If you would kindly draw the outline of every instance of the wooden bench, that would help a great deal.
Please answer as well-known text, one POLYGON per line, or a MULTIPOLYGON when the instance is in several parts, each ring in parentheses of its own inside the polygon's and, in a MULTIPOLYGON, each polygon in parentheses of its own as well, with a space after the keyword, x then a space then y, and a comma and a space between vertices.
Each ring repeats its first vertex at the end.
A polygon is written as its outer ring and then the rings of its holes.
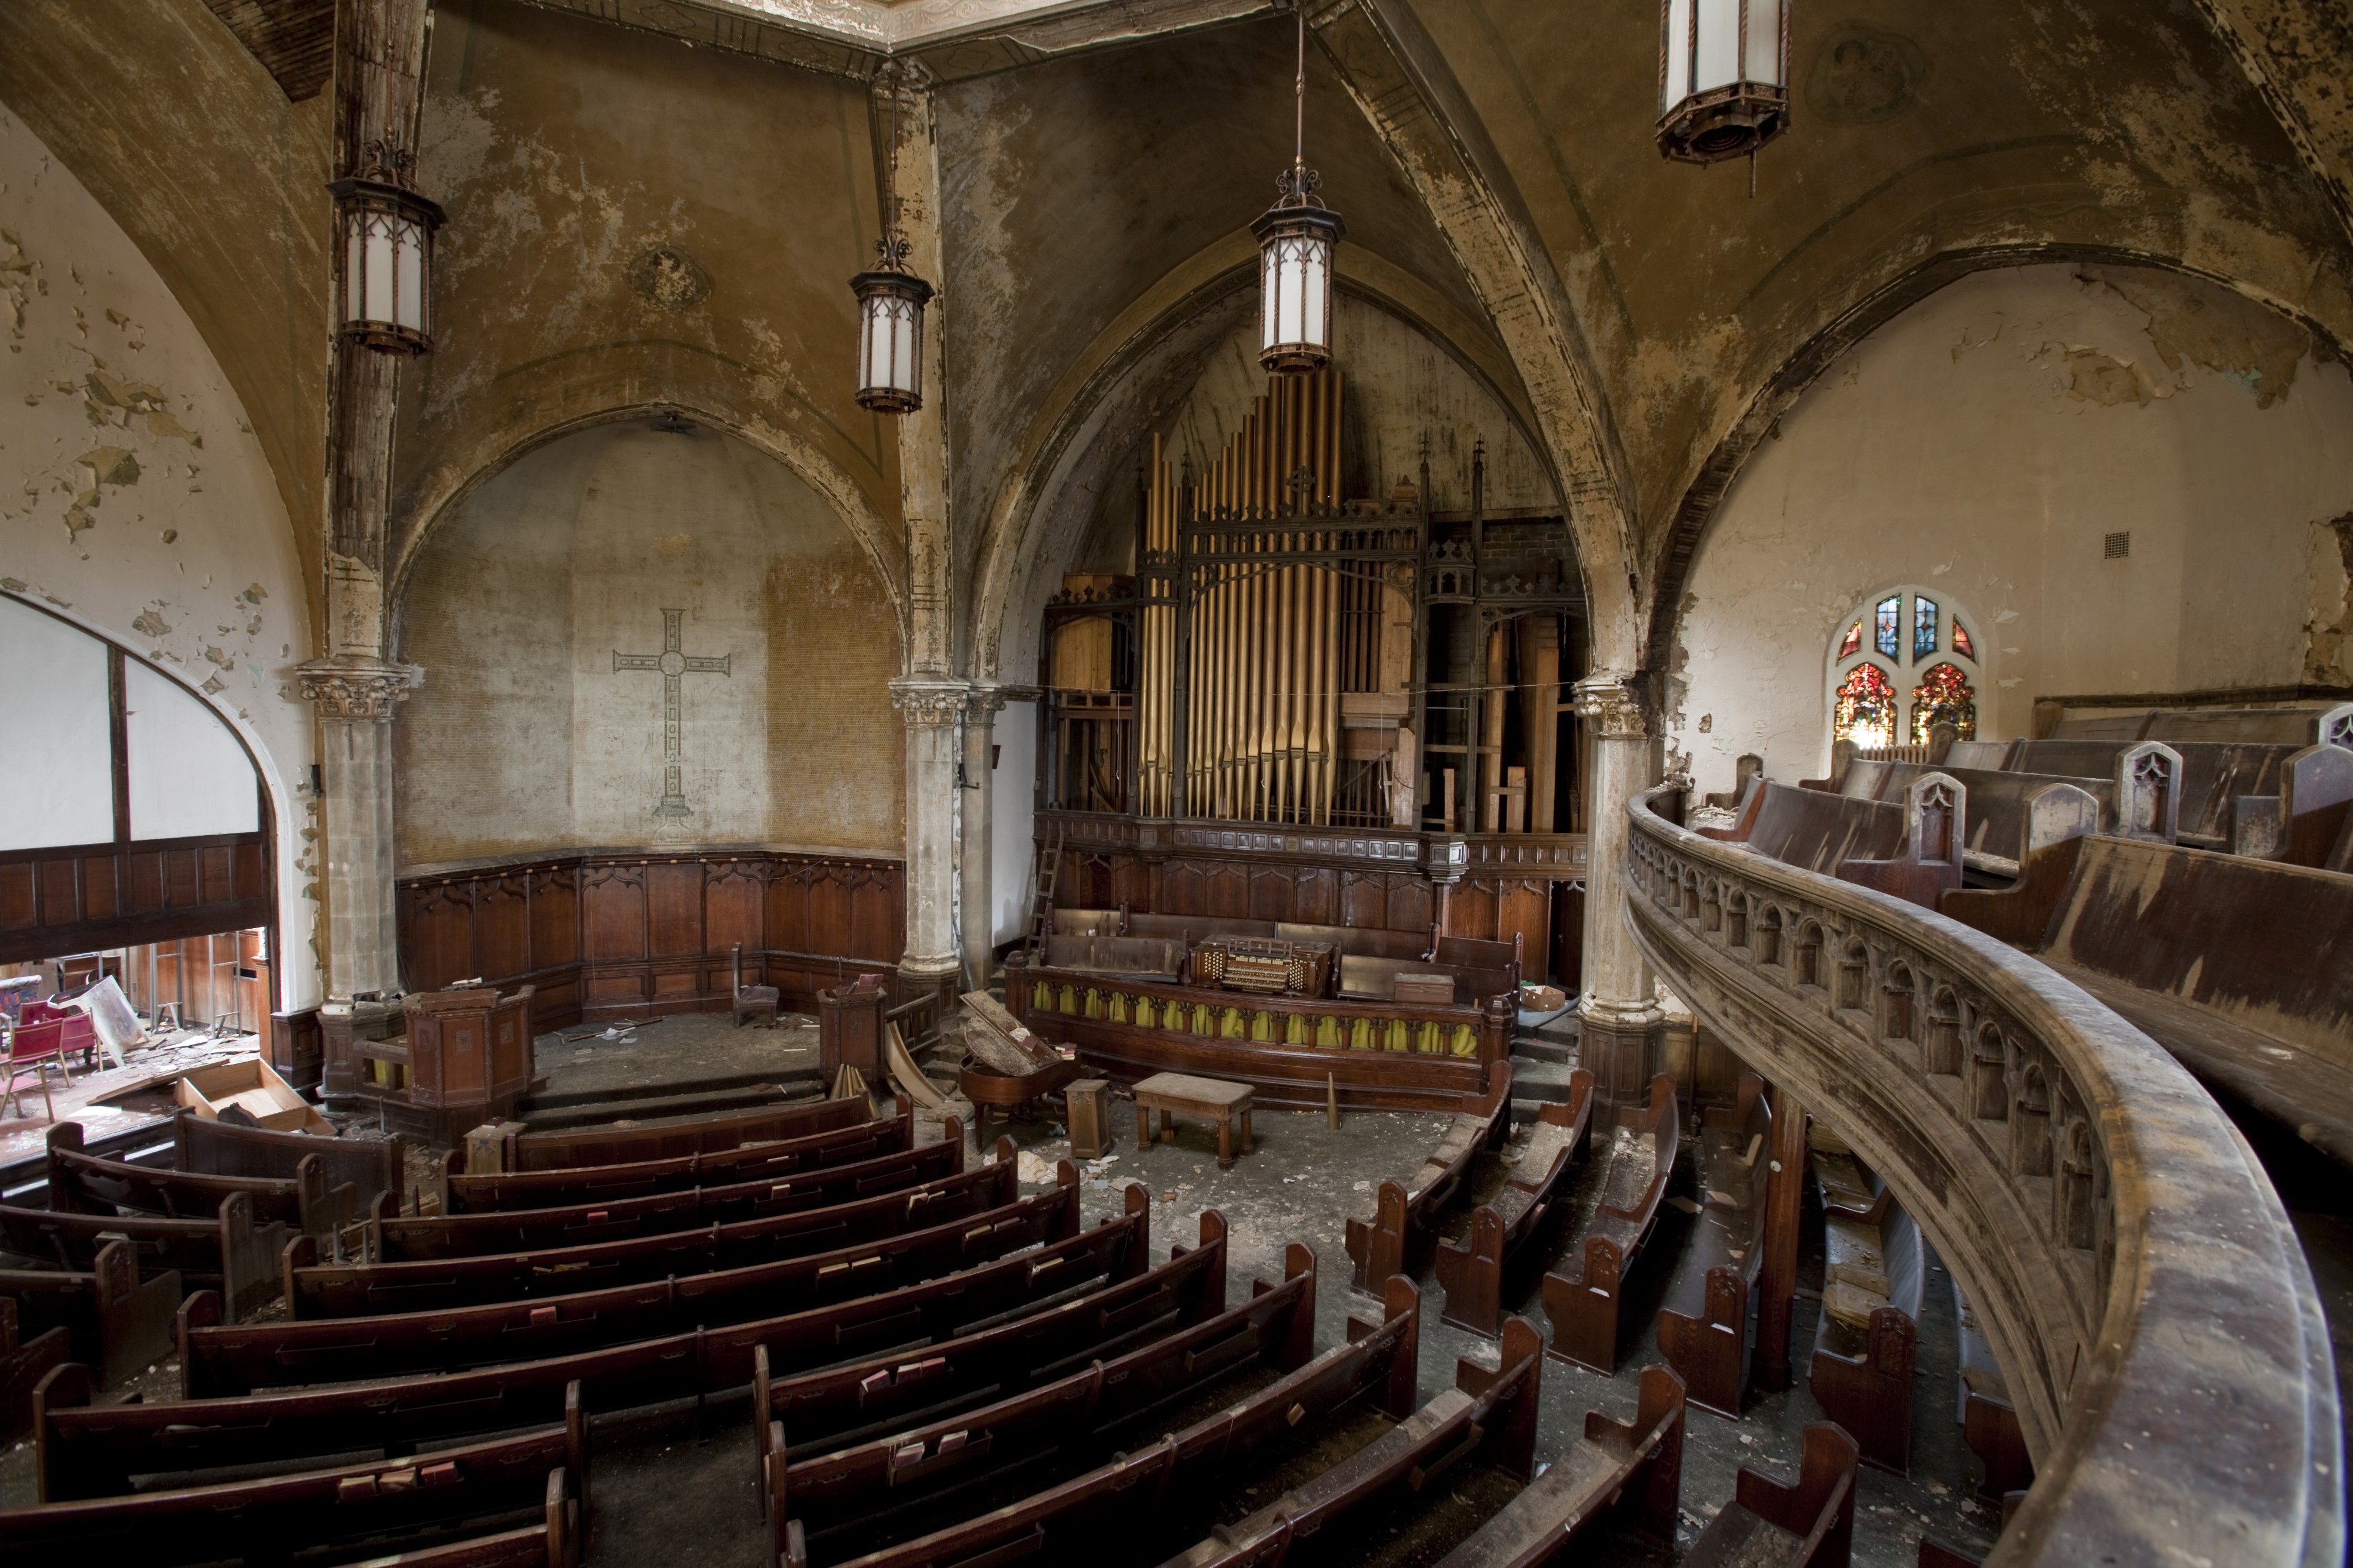
POLYGON ((173 1352, 174 1320, 184 1293, 180 1275, 167 1270, 142 1282, 134 1249, 126 1242, 115 1241, 101 1247, 90 1272, 0 1270, 0 1298, 10 1300, 22 1328, 31 1336, 62 1326, 69 1333, 74 1358, 96 1368, 100 1387, 112 1387, 173 1352))
POLYGON ((1810 1373, 1810 1388, 1824 1413, 1856 1439, 1863 1462, 1899 1474, 1908 1473, 1917 1334, 1926 1275, 1924 1247, 1917 1227, 1882 1183, 1863 1171, 1850 1154, 1817 1147, 1811 1160, 1825 1195, 1825 1293, 1810 1373))
POLYGON ((20 1552, 70 1551, 104 1553, 109 1560, 154 1565, 283 1560, 298 1551, 328 1556, 339 1545, 347 1553, 364 1543, 375 1556, 381 1537, 416 1534, 544 1506, 553 1477, 573 1478, 585 1493, 587 1427, 575 1404, 564 1424, 426 1454, 178 1489, 44 1504, 0 1511, 0 1550, 20 1552))
POLYGON ((1567 1550, 1578 1534, 1600 1518, 1614 1515, 1624 1530, 1671 1549, 1677 1529, 1685 1406, 1683 1384, 1667 1367, 1652 1366, 1642 1371, 1636 1420, 1621 1424, 1597 1411, 1588 1411, 1582 1440, 1572 1444, 1538 1477, 1442 1561, 1439 1568, 1539 1568, 1567 1550))
POLYGON ((578 1500, 572 1496, 568 1473, 560 1471, 550 1474, 540 1521, 531 1526, 370 1559, 365 1568, 580 1568, 583 1529, 578 1500))
POLYGON ((1175 1325, 1123 1353, 970 1410, 933 1415, 923 1423, 827 1452, 823 1442, 803 1450, 787 1449, 786 1421, 774 1415, 758 1426, 765 1501, 780 1558, 795 1543, 837 1560, 893 1535, 923 1534, 927 1501, 978 1484, 987 1477, 1051 1461, 1094 1463, 1108 1445, 1156 1409, 1196 1396, 1218 1381, 1257 1364, 1293 1373, 1313 1356, 1315 1268, 1313 1251, 1294 1242, 1287 1249, 1285 1279, 1277 1287, 1260 1286, 1246 1303, 1195 1324, 1175 1325))
POLYGON ((54 1369, 68 1363, 75 1352, 69 1326, 58 1324, 34 1331, 26 1329, 20 1317, 20 1301, 13 1295, 0 1294, 0 1443, 11 1443, 36 1426, 33 1394, 37 1386, 54 1369))
POLYGON ((373 1213, 378 1193, 401 1193, 406 1185, 406 1145, 402 1138, 364 1139, 275 1131, 199 1116, 185 1109, 175 1116, 174 1125, 174 1167, 179 1171, 216 1175, 293 1179, 306 1158, 317 1157, 331 1184, 354 1186, 361 1195, 360 1209, 373 1213))
MULTIPOLYGON (((186 1399, 169 1403, 88 1405, 86 1378, 79 1402, 37 1400, 39 1472, 45 1499, 99 1496, 129 1489, 132 1477, 250 1465, 315 1453, 378 1447, 387 1452, 554 1419, 575 1382, 591 1412, 619 1409, 744 1385, 760 1360, 786 1373, 892 1352, 891 1365, 905 1362, 910 1347, 959 1343, 976 1323, 1010 1321, 1049 1309, 1067 1311, 1071 1343, 1085 1344, 1087 1333, 1117 1332, 1184 1305, 1190 1280, 1211 1271, 1222 1285, 1224 1245, 1148 1269, 1148 1205, 1140 1188, 1130 1187, 1125 1215, 1058 1243, 878 1295, 747 1321, 469 1372, 435 1372, 376 1381, 361 1387, 186 1399)), ((896 1398, 928 1387, 917 1377, 896 1398)), ((885 1368, 868 1363, 861 1381, 885 1368)))
POLYGON ((1659 1346, 1685 1385, 1690 1402, 1737 1421, 1746 1384, 1752 1295, 1764 1253, 1772 1119, 1761 1078, 1752 1073, 1741 1077, 1736 1106, 1728 1112, 1710 1110, 1701 1134, 1698 1163, 1704 1195, 1694 1233, 1655 1324, 1659 1346))
POLYGON ((1683 1568, 1847 1568, 1851 1556, 1858 1451, 1852 1439, 1833 1423, 1820 1422, 1806 1426, 1799 1479, 1796 1486, 1783 1486, 1746 1467, 1737 1471, 1736 1497, 1716 1514, 1683 1561, 1683 1568))
POLYGON ((1964 1443, 1981 1461, 1985 1471, 1976 1494, 1979 1501, 1999 1509, 2011 1493, 2022 1492, 2031 1486, 2034 1469, 2004 1377, 1956 1279, 1953 1287, 1957 1329, 1957 1392, 1956 1418, 1963 1429, 1964 1443))
POLYGON ((2166 1047, 2192 1074, 2287 1127, 2341 1163, 2353 1165, 2353 963, 2316 961, 2315 934, 2353 929, 2353 876, 2146 840, 2085 835, 2042 849, 2012 893, 1948 895, 1942 912, 1990 933, 2024 942, 2038 957, 2166 1047))
POLYGON ((715 1326, 867 1295, 951 1273, 1028 1247, 1069 1237, 1080 1229, 1077 1169, 1063 1161, 1056 1189, 965 1218, 887 1238, 778 1262, 552 1298, 358 1319, 229 1325, 217 1322, 218 1299, 201 1291, 183 1304, 179 1333, 185 1386, 196 1397, 533 1360, 673 1334, 691 1325, 715 1326))
POLYGON ((1491 1372, 1468 1360, 1457 1362, 1457 1383, 1353 1454, 1236 1522, 1219 1525, 1209 1538, 1167 1560, 1163 1568, 1245 1568, 1282 1563, 1293 1546, 1380 1504, 1423 1492, 1456 1464, 1486 1448, 1494 1468, 1526 1481, 1532 1474, 1543 1352, 1542 1335, 1527 1321, 1514 1316, 1504 1326, 1499 1369, 1491 1372))
POLYGON ((244 1316, 276 1298, 281 1289, 280 1260, 291 1229, 282 1222, 256 1226, 249 1194, 238 1193, 221 1202, 215 1219, 99 1215, 0 1206, 0 1241, 9 1252, 29 1259, 48 1259, 66 1272, 95 1272, 100 1254, 118 1241, 130 1246, 139 1276, 151 1280, 173 1273, 185 1286, 217 1289, 234 1315, 244 1316))
POLYGON ((518 1132, 507 1141, 507 1170, 512 1173, 632 1163, 726 1152, 744 1147, 851 1128, 868 1121, 872 1111, 863 1095, 799 1102, 649 1127, 622 1128, 610 1123, 583 1128, 518 1132))
POLYGON ((431 1310, 564 1295, 646 1280, 734 1269, 874 1241, 1008 1205, 1018 1197, 1015 1147, 1001 1139, 996 1162, 905 1191, 886 1193, 839 1205, 640 1237, 539 1250, 381 1264, 319 1264, 314 1238, 297 1237, 284 1255, 285 1294, 290 1319, 316 1320, 431 1310))
POLYGON ((1250 1152, 1253 1147, 1251 1089, 1249 1085, 1175 1073, 1158 1073, 1134 1085, 1137 1121, 1137 1143, 1139 1153, 1151 1145, 1150 1111, 1159 1111, 1159 1142, 1175 1142, 1175 1115, 1181 1113, 1216 1121, 1219 1133, 1219 1162, 1221 1169, 1229 1169, 1234 1162, 1236 1125, 1239 1121, 1240 1152, 1250 1152))
POLYGON ((472 1174, 461 1172, 465 1152, 455 1149, 447 1155, 448 1212, 466 1213, 580 1204, 728 1183, 785 1177, 805 1170, 853 1163, 910 1149, 913 1141, 913 1105, 902 1097, 895 1115, 769 1142, 607 1165, 472 1174))
MULTIPOLYGON (((1221 1411, 1129 1451, 1093 1469, 986 1513, 858 1558, 859 1568, 922 1568, 1021 1562, 1032 1568, 1099 1562, 1107 1531, 1133 1540, 1171 1509, 1205 1499, 1219 1480, 1281 1444, 1312 1435, 1324 1416, 1361 1397, 1369 1396, 1400 1421, 1414 1409, 1419 1342, 1419 1296, 1410 1280, 1396 1276, 1386 1285, 1382 1322, 1350 1321, 1348 1341, 1221 1411)), ((807 1545, 791 1531, 778 1568, 809 1568, 807 1545)))
POLYGON ((1467 1234, 1460 1245, 1440 1245, 1435 1255, 1436 1274, 1446 1293, 1441 1321, 1491 1339, 1500 1332, 1505 1269, 1518 1258, 1550 1213, 1554 1193, 1586 1142, 1592 1110, 1593 1073, 1580 1068, 1572 1074, 1568 1103, 1544 1103, 1519 1161, 1493 1199, 1474 1208, 1467 1234))
POLYGON ((1439 1218, 1461 1191, 1465 1174, 1480 1151, 1499 1148, 1510 1133, 1512 1069, 1508 1060, 1494 1065, 1488 1092, 1454 1113, 1437 1148, 1424 1159, 1409 1186, 1387 1179, 1378 1184, 1374 1217, 1369 1221, 1350 1215, 1345 1222, 1345 1246, 1354 1266, 1350 1283, 1355 1289, 1377 1292, 1390 1275, 1419 1273, 1418 1260, 1434 1237, 1439 1218))
POLYGON ((678 1189, 651 1194, 542 1207, 380 1218, 376 1227, 378 1258, 389 1262, 473 1257, 619 1239, 823 1206, 921 1185, 963 1171, 965 1142, 960 1121, 948 1117, 939 1142, 844 1164, 821 1166, 798 1173, 678 1189))
POLYGON ((1625 1279, 1650 1238, 1675 1159, 1680 1130, 1675 1084, 1669 1075, 1654 1076, 1649 1110, 1638 1120, 1611 1131, 1607 1166, 1592 1215, 1569 1256, 1582 1260, 1578 1275, 1552 1271, 1544 1277, 1541 1298, 1554 1331, 1549 1353, 1610 1376, 1616 1368, 1620 1300, 1625 1279))

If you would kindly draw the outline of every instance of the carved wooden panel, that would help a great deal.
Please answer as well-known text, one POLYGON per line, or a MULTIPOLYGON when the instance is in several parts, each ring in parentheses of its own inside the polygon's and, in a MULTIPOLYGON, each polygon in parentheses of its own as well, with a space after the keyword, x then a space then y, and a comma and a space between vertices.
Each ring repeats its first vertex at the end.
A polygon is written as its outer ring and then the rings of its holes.
POLYGON ((467 974, 522 974, 533 969, 530 949, 531 924, 526 877, 510 874, 480 883, 475 910, 474 966, 467 974))
POLYGON ((1388 878, 1383 873, 1348 871, 1340 873, 1340 925, 1369 929, 1387 929, 1388 878))
POLYGON ((1435 893, 1430 885, 1415 878, 1394 874, 1389 877, 1387 896, 1387 930, 1408 931, 1427 931, 1436 919, 1435 893))
POLYGON ((602 866, 590 868, 583 879, 582 895, 584 956, 586 961, 642 959, 646 954, 646 899, 644 868, 636 866, 602 866))
POLYGON ((257 833, 209 838, 122 843, 19 852, 0 857, 0 962, 16 962, 100 948, 169 941, 268 925, 272 918, 266 836, 257 833))
POLYGON ((422 990, 438 988, 480 973, 474 965, 473 933, 473 884, 457 883, 433 887, 408 903, 403 933, 404 953, 409 962, 414 987, 422 990))
POLYGON ((698 861, 680 864, 654 864, 645 868, 648 912, 648 952, 652 956, 664 957, 698 953, 704 950, 702 899, 703 866, 698 861))
POLYGON ((535 971, 545 971, 580 962, 579 871, 575 868, 534 870, 530 877, 530 967, 535 971))
POLYGON ((710 867, 704 888, 705 951, 715 953, 729 952, 737 942, 754 954, 763 947, 765 885, 755 862, 723 862, 710 867))

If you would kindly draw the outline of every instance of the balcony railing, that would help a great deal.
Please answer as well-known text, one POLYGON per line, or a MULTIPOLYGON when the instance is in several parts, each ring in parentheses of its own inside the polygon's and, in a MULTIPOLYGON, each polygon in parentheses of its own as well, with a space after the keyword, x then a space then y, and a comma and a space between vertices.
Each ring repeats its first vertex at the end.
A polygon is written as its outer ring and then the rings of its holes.
POLYGON ((1988 1563, 2338 1564, 2345 1552, 2343 1458, 2332 1351, 2318 1294, 2287 1215, 2254 1158, 2219 1109, 2162 1047, 2036 960, 1922 908, 1686 831, 1661 814, 1664 790, 1632 804, 1625 914, 1639 943, 1670 986, 1741 1054, 1845 1138, 1882 1173, 1965 1287, 2003 1369, 2039 1479, 1988 1563))

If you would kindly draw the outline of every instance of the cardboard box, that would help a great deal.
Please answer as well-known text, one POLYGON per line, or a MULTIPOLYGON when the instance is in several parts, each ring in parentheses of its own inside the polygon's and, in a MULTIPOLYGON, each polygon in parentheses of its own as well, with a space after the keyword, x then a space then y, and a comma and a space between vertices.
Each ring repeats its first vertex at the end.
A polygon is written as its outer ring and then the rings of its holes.
POLYGON ((267 1063, 258 1058, 198 1068, 182 1076, 174 1088, 177 1102, 201 1117, 214 1121, 231 1104, 239 1108, 267 1130, 335 1136, 333 1126, 267 1063))

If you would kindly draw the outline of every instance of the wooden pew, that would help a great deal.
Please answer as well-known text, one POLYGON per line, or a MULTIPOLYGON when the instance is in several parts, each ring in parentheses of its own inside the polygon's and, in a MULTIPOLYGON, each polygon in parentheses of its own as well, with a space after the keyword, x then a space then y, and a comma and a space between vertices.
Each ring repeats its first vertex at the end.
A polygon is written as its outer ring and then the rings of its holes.
POLYGON ((636 1282, 739 1268, 875 1241, 1011 1204, 1018 1197, 1015 1146, 1003 1138, 994 1163, 915 1187, 836 1205, 653 1235, 555 1248, 398 1263, 320 1265, 314 1238, 299 1237, 285 1250, 284 1290, 290 1320, 319 1320, 434 1310, 563 1295, 636 1282))
POLYGON ((1667 1367, 1644 1368, 1635 1422, 1623 1425, 1594 1410, 1587 1414, 1583 1439, 1570 1446, 1551 1466, 1443 1560, 1439 1568, 1539 1568, 1563 1552, 1581 1531, 1603 1516, 1614 1514, 1628 1531, 1671 1549, 1676 1534, 1685 1415, 1683 1384, 1667 1367))
MULTIPOLYGON (((1414 1409, 1419 1342, 1419 1296, 1411 1282, 1399 1275, 1385 1286, 1383 1322, 1350 1321, 1348 1341, 1223 1410, 1057 1486, 921 1537, 887 1546, 855 1560, 856 1568, 923 1568, 1022 1562, 1030 1568, 1099 1563, 1106 1530, 1130 1540, 1155 1526, 1170 1510, 1197 1502, 1245 1462, 1298 1435, 1311 1435, 1324 1416, 1367 1394, 1400 1421, 1414 1409)), ((809 1568, 806 1543, 791 1531, 778 1568, 809 1568)))
POLYGON ((1353 1263, 1351 1288, 1374 1292, 1393 1274, 1413 1275, 1435 1232, 1440 1218, 1461 1190, 1465 1174, 1478 1152, 1500 1147, 1510 1132, 1512 1068, 1507 1058, 1493 1067, 1489 1091, 1455 1112, 1438 1147, 1425 1158, 1410 1186, 1386 1180, 1380 1183, 1373 1219, 1346 1218, 1345 1248, 1353 1263))
POLYGON ((83 1129, 70 1121, 52 1126, 47 1134, 49 1208, 57 1211, 112 1216, 122 1212, 176 1217, 216 1216, 222 1201, 235 1193, 249 1195, 258 1220, 300 1226, 303 1218, 302 1194, 296 1180, 204 1174, 147 1166, 90 1156, 81 1152, 83 1129))
POLYGON ((1543 1278, 1542 1299, 1553 1329, 1551 1354, 1609 1375, 1616 1369, 1620 1303, 1624 1282, 1653 1231, 1659 1205, 1674 1164, 1680 1128, 1675 1084, 1669 1075, 1654 1076, 1649 1110, 1639 1121, 1612 1131, 1608 1166, 1592 1215, 1569 1256, 1582 1260, 1578 1275, 1552 1271, 1543 1278))
POLYGON ((0 1443, 11 1443, 36 1426, 33 1394, 36 1387, 53 1369, 67 1363, 74 1352, 70 1330, 61 1323, 36 1333, 26 1333, 20 1321, 18 1300, 14 1295, 0 1294, 0 1443))
POLYGON ((578 1245, 818 1207, 920 1185, 964 1170, 964 1133, 957 1119, 948 1118, 940 1142, 839 1165, 821 1166, 800 1173, 683 1188, 640 1196, 527 1208, 417 1216, 385 1216, 377 1223, 378 1257, 387 1262, 470 1257, 578 1245))
POLYGON ((0 1551, 104 1552, 113 1561, 157 1565, 282 1560, 298 1551, 334 1560, 334 1548, 377 1556, 381 1542, 544 1507, 554 1476, 572 1478, 585 1495, 587 1426, 576 1402, 567 1412, 567 1423, 422 1455, 178 1489, 44 1504, 0 1512, 0 1551))
POLYGON ((1981 1503, 1999 1509, 2009 1495, 2027 1489, 2032 1483, 2034 1468, 2002 1373, 1956 1279, 1953 1283, 1958 1337, 1957 1421, 1962 1426, 1964 1443, 1983 1463, 1984 1475, 1975 1495, 1981 1503))
POLYGON ((1751 1299, 1763 1255, 1772 1120, 1760 1077, 1752 1073, 1741 1077, 1736 1104, 1728 1115, 1714 1111, 1701 1136, 1699 1164, 1704 1200, 1697 1225, 1655 1327, 1659 1346, 1686 1387, 1691 1403, 1737 1421, 1746 1387, 1749 1351, 1751 1299))
MULTIPOLYGON (((1129 1187, 1126 1215, 1048 1247, 879 1295, 715 1329, 709 1328, 522 1363, 375 1381, 364 1387, 96 1406, 60 1394, 37 1405, 39 1469, 44 1499, 100 1496, 129 1489, 132 1476, 260 1464, 311 1453, 379 1448, 386 1452, 549 1421, 560 1415, 567 1388, 576 1382, 591 1412, 614 1410, 744 1385, 761 1360, 787 1374, 867 1355, 860 1379, 905 1363, 913 1346, 961 1354, 980 1333, 967 1325, 1061 1312, 1051 1327, 1076 1345, 1184 1310, 1200 1278, 1223 1282, 1224 1240, 1155 1269, 1147 1268, 1149 1205, 1140 1187, 1129 1187)), ((854 1396, 898 1407, 930 1385, 917 1377, 889 1400, 860 1386, 854 1396)))
POLYGON ((174 1321, 184 1292, 178 1273, 167 1270, 142 1283, 133 1247, 118 1240, 101 1247, 90 1272, 0 1270, 0 1299, 9 1300, 27 1336, 61 1327, 69 1334, 74 1357, 98 1369, 100 1386, 111 1387, 172 1352, 174 1321))
POLYGON ((1585 1143, 1592 1110, 1593 1073, 1579 1068, 1572 1075, 1569 1102, 1544 1104, 1519 1162, 1494 1199, 1473 1209, 1470 1229, 1460 1245, 1440 1245, 1435 1255, 1436 1273, 1446 1292, 1442 1321, 1493 1339, 1500 1331, 1504 1273, 1546 1220, 1556 1188, 1585 1143))
POLYGON ((1737 1472, 1736 1497, 1721 1510, 1683 1560, 1683 1568, 1847 1568, 1851 1559, 1855 1481, 1860 1455, 1852 1439, 1832 1422, 1808 1425, 1799 1479, 1796 1486, 1783 1486, 1746 1467, 1737 1472))
MULTIPOLYGON (((773 1375, 766 1346, 754 1348, 751 1391, 762 1516, 769 1518, 768 1427, 774 1420, 804 1444, 872 1426, 899 1414, 933 1413, 970 1406, 981 1398, 1030 1389, 1084 1360, 1122 1352, 1152 1337, 1209 1321, 1225 1311, 1228 1227, 1220 1213, 1201 1211, 1198 1247, 1172 1246, 1170 1261, 1129 1279, 1111 1283, 1071 1301, 920 1348, 786 1376, 773 1375)), ((1140 1222, 1150 1203, 1141 1185, 1128 1186, 1128 1205, 1140 1222)))
POLYGON ((549 1474, 541 1521, 528 1527, 369 1559, 364 1568, 580 1568, 582 1538, 585 1533, 578 1500, 572 1496, 568 1472, 559 1470, 549 1474))
POLYGON ((514 1134, 508 1142, 508 1171, 524 1173, 625 1164, 725 1152, 747 1146, 848 1129, 869 1121, 872 1111, 862 1095, 841 1099, 798 1102, 649 1127, 622 1128, 611 1124, 514 1134))
POLYGON ((1531 1323, 1514 1315, 1503 1328, 1500 1367, 1492 1373, 1467 1360, 1458 1362, 1456 1387, 1446 1390, 1368 1445, 1236 1522, 1219 1525, 1209 1538, 1166 1560, 1164 1568, 1260 1568, 1282 1563, 1293 1545, 1399 1494, 1419 1494, 1458 1462, 1493 1444, 1493 1464, 1524 1481, 1531 1478, 1543 1352, 1543 1337, 1531 1323))
POLYGON ((1825 1194, 1826 1288, 1810 1374, 1810 1390, 1825 1415, 1855 1437, 1864 1462, 1898 1474, 1908 1473, 1917 1331, 1926 1275, 1924 1247, 1917 1227, 1876 1177, 1866 1177, 1851 1156, 1817 1150, 1811 1158, 1825 1194))
POLYGON ((24 1258, 52 1259, 67 1272, 95 1272, 100 1254, 118 1239, 130 1245, 140 1275, 150 1279, 174 1273, 185 1286, 217 1289, 233 1317, 242 1317, 278 1297, 281 1285, 280 1262, 291 1228, 282 1222, 255 1225, 249 1194, 238 1193, 221 1202, 216 1219, 108 1216, 0 1206, 0 1240, 9 1251, 24 1258))
MULTIPOLYGON (((459 1172, 464 1152, 451 1150, 447 1182, 450 1212, 466 1213, 582 1204, 686 1189, 701 1185, 785 1177, 802 1171, 866 1160, 913 1147, 913 1103, 902 1097, 897 1115, 758 1143, 603 1165, 475 1174, 459 1172)), ((857 1104, 855 1100, 820 1104, 857 1104)))
POLYGON ((689 1325, 734 1325, 760 1316, 864 1296, 966 1268, 1026 1247, 1069 1237, 1080 1229, 1077 1168, 1066 1160, 1057 1189, 963 1219, 872 1242, 773 1263, 554 1298, 358 1319, 229 1325, 217 1322, 218 1299, 205 1291, 190 1297, 181 1310, 179 1337, 185 1385, 192 1396, 204 1397, 273 1387, 450 1371, 571 1353, 677 1333, 689 1325))
POLYGON ((1259 1281, 1249 1301, 1198 1323, 1183 1325, 1120 1354, 972 1410, 934 1415, 924 1423, 827 1453, 822 1443, 799 1452, 786 1447, 786 1422, 775 1416, 757 1424, 765 1504, 779 1557, 795 1545, 839 1557, 848 1543, 874 1544, 881 1530, 902 1537, 923 1531, 905 1511, 924 1510, 927 1500, 1060 1455, 1086 1461, 1137 1422, 1249 1366, 1267 1364, 1291 1373, 1314 1355, 1315 1261, 1311 1249, 1294 1242, 1287 1248, 1285 1279, 1274 1288, 1259 1281))
POLYGON ((287 1179, 297 1177, 303 1160, 316 1155, 331 1185, 350 1185, 358 1191, 362 1211, 372 1212, 380 1193, 401 1194, 406 1184, 406 1144, 397 1134, 385 1139, 327 1138, 310 1133, 279 1131, 200 1117, 185 1110, 175 1117, 174 1166, 180 1171, 217 1175, 287 1179))

